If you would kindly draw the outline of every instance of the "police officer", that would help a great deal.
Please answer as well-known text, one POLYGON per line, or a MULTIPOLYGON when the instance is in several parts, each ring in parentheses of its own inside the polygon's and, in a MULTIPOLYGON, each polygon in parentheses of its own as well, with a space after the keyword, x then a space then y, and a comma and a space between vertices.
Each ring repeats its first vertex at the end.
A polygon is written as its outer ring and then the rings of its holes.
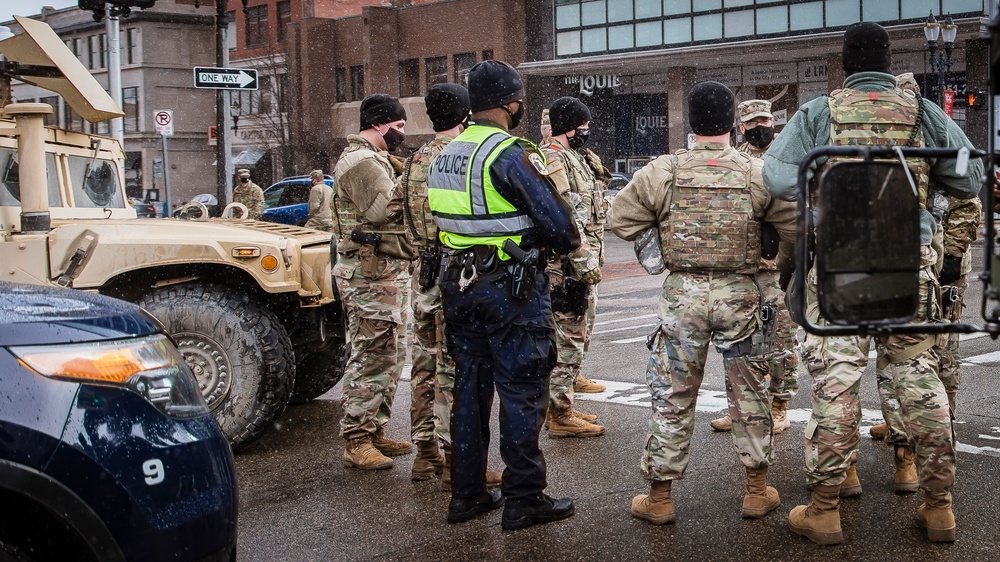
MULTIPOLYGON (((776 232, 770 223, 763 223, 762 228, 762 264, 756 278, 763 295, 769 317, 764 323, 768 341, 772 343, 760 357, 753 357, 753 361, 763 361, 769 363, 771 406, 774 434, 781 433, 789 429, 791 424, 787 417, 787 404, 798 391, 798 357, 795 347, 796 327, 790 317, 779 281, 780 274, 775 263, 778 240, 776 232)), ((736 149, 756 158, 762 158, 775 137, 771 104, 768 100, 753 99, 743 101, 738 105, 739 129, 745 140, 736 149)), ((717 431, 732 431, 732 419, 728 412, 723 416, 710 422, 710 426, 717 431)), ((789 214, 794 213, 794 208, 786 207, 789 214)))
MULTIPOLYGON (((893 145, 973 148, 964 133, 939 107, 897 87, 890 69, 891 57, 888 33, 878 24, 867 22, 850 25, 845 32, 842 62, 846 77, 843 88, 801 106, 765 155, 764 176, 769 192, 782 199, 795 199, 799 164, 812 147, 826 145, 893 145)), ((859 382, 868 362, 870 338, 846 336, 820 337, 807 335, 800 352, 814 379, 812 417, 806 428, 806 473, 812 496, 809 504, 795 507, 789 517, 790 530, 820 544, 836 544, 844 541, 839 516, 839 495, 852 457, 859 447, 859 382)), ((938 361, 928 336, 904 334, 876 337, 886 360, 882 366, 893 376, 901 403, 906 432, 913 446, 924 502, 917 511, 918 521, 931 541, 954 541, 956 532, 951 493, 955 478, 955 450, 946 392, 938 376, 938 361)), ((981 184, 983 169, 980 159, 969 160, 966 173, 957 172, 954 158, 930 158, 911 161, 922 206, 926 200, 929 177, 942 185, 947 194, 963 200, 975 197, 981 184)), ((920 211, 921 245, 920 303, 917 322, 936 321, 940 314, 929 295, 936 290, 933 267, 938 259, 930 244, 934 226, 933 216, 923 207, 920 211)), ((811 272, 809 286, 811 320, 823 323, 815 303, 815 276, 811 272)))
POLYGON ((546 250, 566 255, 578 247, 581 236, 572 219, 572 213, 549 183, 544 158, 530 142, 511 135, 525 113, 523 82, 512 65, 488 59, 472 67, 468 79, 473 124, 437 155, 428 176, 429 200, 445 251, 440 283, 445 310, 448 347, 456 362, 455 402, 451 424, 454 454, 448 522, 464 522, 506 503, 500 525, 505 529, 518 529, 571 516, 574 511, 572 500, 545 496, 545 462, 538 444, 548 378, 554 359, 554 343, 550 321, 551 309, 543 259, 546 250), (500 398, 500 451, 506 465, 501 494, 496 490, 487 491, 484 479, 494 387, 500 398))
POLYGON ((263 191, 259 186, 250 180, 250 173, 249 169, 238 169, 237 174, 239 181, 237 185, 233 187, 233 202, 241 203, 247 207, 248 211, 247 219, 259 220, 263 212, 263 191))
POLYGON ((332 272, 345 304, 351 341, 351 352, 345 369, 342 404, 341 436, 347 441, 343 457, 345 466, 369 470, 391 468, 393 464, 391 457, 410 453, 413 447, 408 443, 393 440, 384 436, 384 427, 391 415, 392 403, 405 358, 405 318, 411 262, 416 252, 404 236, 401 202, 395 198, 395 173, 388 159, 388 152, 404 141, 406 113, 396 98, 383 94, 373 94, 363 99, 360 109, 360 133, 347 136, 348 145, 342 152, 335 168, 334 207, 339 259, 332 272))
POLYGON ((552 255, 545 270, 549 277, 557 348, 557 360, 550 377, 547 427, 550 437, 596 437, 604 434, 604 428, 596 423, 597 416, 577 411, 574 407, 573 392, 588 347, 595 314, 602 252, 604 223, 603 202, 592 170, 578 150, 584 146, 590 134, 590 109, 575 97, 563 97, 554 101, 549 109, 551 135, 540 147, 546 159, 549 176, 559 192, 574 209, 578 227, 585 235, 579 249, 569 256, 552 255))
POLYGON ((631 515, 655 524, 673 523, 676 517, 671 495, 672 481, 682 478, 687 467, 697 398, 710 342, 723 354, 729 408, 734 423, 733 442, 746 469, 746 485, 741 514, 747 518, 761 518, 780 505, 779 493, 765 482, 773 458, 772 429, 765 378, 766 365, 749 361, 759 344, 761 293, 753 280, 760 264, 760 222, 773 222, 788 244, 794 240, 795 219, 782 208, 790 205, 769 198, 760 177, 761 161, 739 152, 728 144, 735 119, 735 101, 732 92, 720 82, 702 82, 693 87, 687 99, 690 126, 696 137, 694 148, 659 157, 646 165, 616 197, 611 222, 615 235, 631 241, 652 228, 665 235, 659 241, 664 263, 670 272, 665 278, 659 306, 659 327, 649 340, 651 354, 646 374, 652 396, 653 413, 649 425, 651 431, 641 461, 642 474, 651 484, 650 492, 633 498, 631 515))
MULTIPOLYGON (((407 236, 420 252, 411 285, 415 343, 411 349, 412 360, 411 383, 411 438, 418 450, 411 474, 412 480, 426 480, 436 473, 442 475, 442 490, 451 491, 450 464, 453 456, 450 426, 450 414, 454 400, 453 389, 455 377, 454 361, 443 345, 445 324, 440 291, 436 282, 440 262, 441 246, 427 199, 427 173, 435 156, 468 126, 470 107, 468 90, 460 84, 445 83, 432 86, 424 98, 426 111, 435 132, 435 138, 415 151, 405 164, 399 183, 407 208, 407 236), (444 458, 439 454, 438 440, 444 450, 444 458)), ((487 487, 498 487, 502 478, 499 472, 488 470, 486 476, 487 487)))

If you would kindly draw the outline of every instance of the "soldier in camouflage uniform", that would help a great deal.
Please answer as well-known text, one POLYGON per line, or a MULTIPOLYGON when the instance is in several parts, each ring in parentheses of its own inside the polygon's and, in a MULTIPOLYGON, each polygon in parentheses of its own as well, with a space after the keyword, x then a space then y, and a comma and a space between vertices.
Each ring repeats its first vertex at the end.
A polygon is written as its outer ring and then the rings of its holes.
POLYGON ((250 171, 247 169, 238 169, 237 174, 240 182, 233 189, 233 202, 240 203, 246 206, 248 210, 247 218, 255 220, 259 220, 263 212, 263 191, 259 186, 250 180, 250 171))
POLYGON ((387 155, 404 140, 405 111, 397 99, 384 94, 373 94, 361 101, 360 134, 347 136, 348 143, 335 167, 334 208, 339 258, 332 272, 346 307, 351 351, 345 371, 343 388, 341 434, 347 442, 343 457, 345 466, 371 470, 393 467, 392 457, 408 453, 413 449, 409 443, 392 440, 384 436, 384 427, 390 418, 393 399, 405 358, 405 308, 407 304, 411 262, 416 253, 404 236, 401 199, 395 189, 395 174, 387 155))
MULTIPOLYGON (((795 199, 799 163, 812 148, 824 145, 893 145, 973 148, 963 132, 936 106, 898 87, 890 70, 891 58, 888 33, 876 23, 864 22, 847 27, 842 62, 846 77, 844 87, 827 97, 814 99, 801 106, 765 155, 764 176, 770 194, 789 200, 795 199)), ((837 544, 843 541, 839 512, 839 496, 850 462, 859 445, 860 380, 869 360, 870 338, 846 336, 822 337, 807 335, 800 352, 814 380, 812 416, 806 428, 806 474, 812 497, 808 505, 794 507, 789 517, 789 528, 818 544, 837 544)), ((900 334, 877 337, 884 357, 882 366, 893 376, 909 443, 913 446, 924 502, 917 511, 917 519, 931 541, 954 541, 956 529, 951 492, 955 478, 955 452, 947 396, 938 375, 938 357, 933 348, 936 338, 922 335, 900 334)), ((921 206, 925 204, 930 177, 942 185, 947 194, 963 200, 975 197, 982 179, 982 161, 971 159, 966 173, 956 173, 955 158, 929 158, 907 162, 914 169, 921 206)), ((921 232, 920 303, 917 322, 937 321, 941 315, 935 299, 929 297, 939 289, 933 269, 938 257, 930 245, 934 227, 934 217, 924 208, 920 209, 921 232)), ((809 272, 809 316, 821 324, 815 294, 815 271, 809 272)))
POLYGON ((333 213, 331 204, 333 195, 333 189, 325 183, 325 178, 322 170, 317 169, 310 173, 311 185, 308 202, 308 218, 304 226, 332 233, 333 227, 333 213))
POLYGON ((688 97, 689 121, 696 138, 694 148, 659 157, 646 165, 616 197, 611 223, 615 235, 632 241, 651 228, 658 229, 664 264, 670 272, 665 279, 659 306, 660 327, 649 339, 651 354, 646 375, 652 395, 653 414, 641 466, 643 476, 651 482, 650 493, 633 498, 631 515, 658 524, 672 523, 676 516, 670 494, 672 481, 682 478, 687 467, 698 393, 710 342, 723 354, 729 407, 734 421, 733 438, 735 448, 746 469, 746 491, 742 506, 742 517, 761 518, 781 504, 777 490, 766 484, 767 470, 773 460, 772 427, 764 363, 749 361, 762 343, 760 314, 762 296, 753 277, 760 267, 760 222, 773 222, 787 244, 794 239, 795 215, 787 211, 788 203, 773 200, 766 194, 761 177, 761 161, 734 150, 728 143, 735 118, 735 101, 731 90, 716 81, 695 84, 688 97))
MULTIPOLYGON (((769 313, 773 316, 765 321, 765 329, 772 344, 762 356, 755 356, 750 360, 765 362, 769 365, 771 404, 774 434, 780 433, 790 428, 790 422, 787 417, 787 404, 798 391, 798 357, 795 347, 796 326, 791 320, 779 282, 779 274, 774 259, 777 249, 777 235, 771 223, 763 223, 763 264, 756 277, 769 313)), ((737 147, 739 151, 761 159, 775 137, 770 101, 754 99, 741 102, 737 108, 740 120, 739 129, 746 141, 737 147)), ((732 431, 731 415, 727 412, 723 417, 711 421, 711 427, 718 431, 732 431)))
POLYGON ((592 169, 578 151, 589 137, 591 114, 586 105, 576 98, 564 97, 555 100, 549 109, 551 136, 540 148, 545 156, 549 175, 561 196, 574 208, 578 227, 583 236, 580 247, 571 256, 550 256, 546 270, 549 277, 553 311, 552 321, 556 336, 557 361, 550 375, 547 425, 550 437, 596 437, 604 434, 604 428, 596 424, 597 416, 580 412, 574 409, 573 391, 588 347, 594 321, 603 244, 604 212, 602 195, 592 169))
MULTIPOLYGON (((446 83, 432 86, 425 97, 426 111, 436 133, 435 138, 415 151, 405 164, 398 182, 406 204, 406 236, 420 252, 411 285, 415 343, 411 348, 412 360, 411 383, 411 438, 418 450, 411 473, 412 480, 427 480, 434 474, 442 474, 442 489, 450 492, 452 448, 450 425, 456 364, 444 345, 445 324, 440 291, 436 283, 440 254, 438 232, 427 199, 426 184, 427 172, 434 157, 467 127, 470 110, 468 90, 459 84, 446 83), (444 459, 439 453, 438 440, 444 450, 444 459)), ((491 488, 500 486, 501 476, 499 472, 487 470, 486 487, 491 488)))

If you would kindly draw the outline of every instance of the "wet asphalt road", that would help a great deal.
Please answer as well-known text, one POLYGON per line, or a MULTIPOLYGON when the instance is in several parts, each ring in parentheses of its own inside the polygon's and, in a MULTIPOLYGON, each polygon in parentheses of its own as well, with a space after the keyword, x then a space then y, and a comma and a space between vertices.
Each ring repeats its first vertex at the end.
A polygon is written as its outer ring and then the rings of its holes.
MULTIPOLYGON (((846 541, 841 546, 819 547, 787 530, 787 515, 793 506, 808 501, 803 468, 803 430, 810 411, 809 375, 800 373, 801 391, 791 402, 792 430, 776 437, 776 460, 768 479, 781 493, 782 506, 760 521, 739 518, 745 471, 735 455, 730 436, 713 432, 707 423, 726 407, 720 356, 711 352, 699 402, 690 464, 685 479, 674 484, 677 524, 658 527, 629 516, 630 498, 648 489, 637 467, 647 431, 649 403, 643 375, 648 355, 642 337, 652 330, 662 276, 649 277, 635 264, 630 245, 610 236, 594 339, 583 373, 610 386, 604 394, 578 396, 578 409, 599 415, 607 435, 589 439, 550 439, 543 429, 541 443, 548 465, 548 494, 575 500, 576 515, 568 520, 511 532, 501 530, 499 509, 465 524, 449 525, 444 518, 450 496, 440 490, 439 479, 414 483, 409 478, 413 455, 398 457, 394 469, 370 472, 343 468, 341 458, 344 442, 338 435, 340 386, 310 404, 288 408, 277 425, 236 457, 240 496, 239 561, 450 560, 881 560, 994 560, 1000 558, 1000 384, 1000 344, 985 336, 962 343, 963 377, 959 401, 958 482, 954 491, 959 540, 952 544, 931 544, 914 522, 920 494, 897 495, 892 492, 892 449, 867 437, 867 426, 880 422, 872 365, 863 384, 864 427, 858 470, 864 490, 861 498, 842 501, 841 516, 846 541)), ((409 385, 402 382, 387 433, 397 439, 408 438, 409 385)), ((501 470, 494 413, 491 467, 501 470)), ((972 298, 965 316, 975 321, 978 299, 972 298)), ((974 297, 980 286, 975 283, 968 293, 974 297)))

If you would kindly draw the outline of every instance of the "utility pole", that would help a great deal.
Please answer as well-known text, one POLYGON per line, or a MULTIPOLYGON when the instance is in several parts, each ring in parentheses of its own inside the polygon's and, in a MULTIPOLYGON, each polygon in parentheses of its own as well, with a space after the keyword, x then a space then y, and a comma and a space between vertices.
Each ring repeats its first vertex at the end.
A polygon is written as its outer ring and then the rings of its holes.
MULTIPOLYGON (((106 19, 106 34, 108 38, 108 66, 110 95, 120 109, 122 105, 120 38, 120 28, 119 17, 111 4, 107 4, 108 17, 106 19)), ((123 118, 119 117, 110 121, 111 136, 119 142, 124 151, 123 118)))
MULTIPOLYGON (((216 158, 217 180, 217 199, 220 206, 224 206, 228 200, 229 184, 227 158, 230 152, 227 140, 227 121, 228 109, 225 102, 226 96, 224 90, 220 89, 216 91, 216 125, 217 151, 216 158)), ((216 8, 216 63, 219 68, 225 67, 226 43, 226 32, 228 24, 226 14, 227 0, 215 0, 216 8)))

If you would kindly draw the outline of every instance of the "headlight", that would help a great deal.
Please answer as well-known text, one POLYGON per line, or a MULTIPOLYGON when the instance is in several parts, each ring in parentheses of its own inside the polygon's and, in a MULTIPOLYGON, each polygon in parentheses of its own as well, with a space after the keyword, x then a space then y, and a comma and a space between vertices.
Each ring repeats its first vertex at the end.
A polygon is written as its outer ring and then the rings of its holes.
POLYGON ((187 418, 202 415, 208 412, 206 404, 188 367, 172 343, 162 334, 141 338, 85 343, 14 347, 9 348, 22 364, 39 374, 47 377, 85 383, 95 383, 122 386, 142 396, 166 415, 175 418, 187 418))

